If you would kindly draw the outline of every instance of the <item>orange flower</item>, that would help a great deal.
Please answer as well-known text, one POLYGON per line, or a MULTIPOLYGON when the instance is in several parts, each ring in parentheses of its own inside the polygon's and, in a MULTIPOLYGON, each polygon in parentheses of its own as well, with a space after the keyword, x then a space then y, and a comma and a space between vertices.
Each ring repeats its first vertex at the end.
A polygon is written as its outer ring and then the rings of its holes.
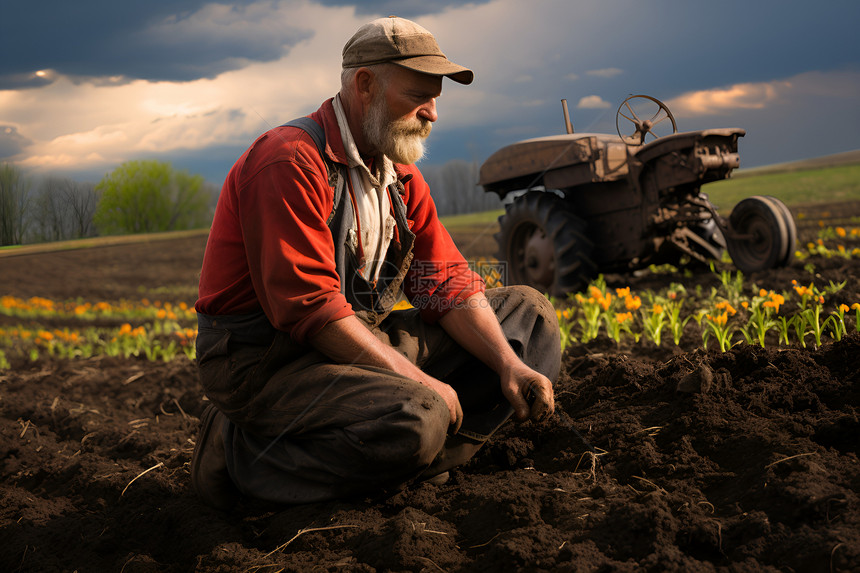
POLYGON ((658 314, 662 314, 664 310, 661 304, 655 304, 652 309, 652 313, 656 315, 658 314))
POLYGON ((719 326, 726 324, 728 319, 728 312, 723 312, 723 313, 715 317, 711 315, 707 315, 705 316, 715 324, 719 326))
POLYGON ((742 301, 741 304, 741 305, 744 309, 748 309, 749 305, 750 304, 746 301, 742 301))
POLYGON ((598 301, 600 305, 603 309, 604 311, 608 310, 608 309, 611 304, 612 295, 611 294, 607 292, 605 296, 605 297, 602 298, 598 300, 598 301))
POLYGON ((641 305, 641 300, 639 296, 629 296, 625 298, 625 307, 629 310, 637 310, 641 305))
POLYGON ((625 298, 629 296, 630 296, 630 287, 626 287, 622 288, 616 288, 616 293, 619 298, 625 298))
POLYGON ((840 304, 839 309, 842 313, 848 312, 850 310, 848 306, 847 305, 843 303, 844 304, 840 304))
POLYGON ((716 308, 720 310, 724 310, 732 315, 736 314, 737 311, 730 304, 730 303, 726 301, 721 302, 716 304, 716 308))
POLYGON ((622 324, 629 320, 632 320, 632 314, 631 312, 627 312, 625 313, 616 313, 615 318, 616 316, 616 321, 620 324, 622 324))
POLYGON ((835 231, 838 236, 844 238, 847 234, 846 230, 842 227, 836 227, 835 231))
POLYGON ((760 297, 766 297, 768 293, 769 292, 764 289, 760 289, 759 294, 760 297))

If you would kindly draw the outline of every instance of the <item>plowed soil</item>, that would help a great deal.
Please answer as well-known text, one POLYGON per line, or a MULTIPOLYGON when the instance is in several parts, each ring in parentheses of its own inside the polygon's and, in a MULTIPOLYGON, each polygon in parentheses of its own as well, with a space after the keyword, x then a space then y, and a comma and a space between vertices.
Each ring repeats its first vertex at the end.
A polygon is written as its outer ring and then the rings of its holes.
MULTIPOLYGON (((546 426, 507 424, 483 451, 442 485, 422 484, 390 496, 274 509, 245 504, 228 514, 211 509, 198 502, 189 485, 189 463, 204 402, 193 364, 184 359, 165 364, 136 359, 18 362, 0 376, 0 571, 217 571, 221 572, 354 571, 860 571, 860 416, 860 337, 854 335, 817 349, 796 347, 768 349, 740 344, 727 353, 698 349, 696 339, 656 347, 643 343, 621 347, 604 338, 568 349, 557 389, 558 413, 546 426)), ((0 294, 95 300, 137 299, 154 292, 191 303, 205 241, 205 235, 167 242, 0 258, 0 294)), ((839 296, 845 303, 860 302, 859 260, 813 259, 816 284, 847 281, 839 296)), ((792 279, 811 281, 803 262, 747 278, 763 288, 786 289, 792 279)), ((613 277, 619 287, 657 288, 661 279, 711 286, 716 279, 707 271, 687 277, 613 277)), ((472 238, 461 246, 471 256, 490 255, 472 238)), ((800 225, 802 241, 816 229, 800 225)), ((845 206, 820 208, 845 215, 845 206)), ((808 221, 819 219, 811 207, 808 221)))

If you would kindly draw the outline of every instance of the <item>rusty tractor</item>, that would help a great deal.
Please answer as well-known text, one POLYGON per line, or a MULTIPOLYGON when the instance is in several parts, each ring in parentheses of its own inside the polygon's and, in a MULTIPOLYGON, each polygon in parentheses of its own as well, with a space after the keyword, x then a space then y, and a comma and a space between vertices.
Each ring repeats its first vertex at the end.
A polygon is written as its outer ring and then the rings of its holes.
POLYGON ((746 273, 786 265, 795 251, 796 229, 791 213, 783 203, 774 197, 756 196, 743 199, 725 219, 700 189, 705 183, 725 179, 739 166, 738 141, 746 132, 740 128, 722 128, 678 133, 676 120, 666 105, 651 96, 636 95, 626 98, 616 112, 616 134, 574 133, 565 99, 562 103, 567 133, 522 141, 498 150, 481 165, 479 185, 508 201, 496 238, 499 247, 498 260, 507 262, 507 283, 527 284, 556 297, 580 290, 600 273, 633 271, 654 264, 686 265, 719 260, 726 249, 736 267, 746 273))

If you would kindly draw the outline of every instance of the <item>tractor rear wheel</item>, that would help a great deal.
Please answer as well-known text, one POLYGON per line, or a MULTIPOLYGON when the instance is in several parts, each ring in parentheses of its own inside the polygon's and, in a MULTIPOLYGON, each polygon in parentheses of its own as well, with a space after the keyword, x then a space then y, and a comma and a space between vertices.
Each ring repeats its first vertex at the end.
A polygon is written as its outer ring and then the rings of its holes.
POLYGON ((790 248, 794 240, 794 234, 790 232, 789 226, 782 208, 767 197, 755 196, 743 200, 734 207, 729 218, 729 224, 732 232, 726 237, 729 253, 736 267, 745 273, 754 272, 785 265, 793 252, 790 248))
POLYGON ((584 235, 586 223, 570 211, 562 198, 550 192, 528 192, 507 206, 506 213, 499 218, 500 231, 495 237, 499 246, 498 260, 507 262, 507 283, 529 285, 542 292, 558 297, 583 289, 596 275, 596 266, 591 258, 594 246, 584 235))

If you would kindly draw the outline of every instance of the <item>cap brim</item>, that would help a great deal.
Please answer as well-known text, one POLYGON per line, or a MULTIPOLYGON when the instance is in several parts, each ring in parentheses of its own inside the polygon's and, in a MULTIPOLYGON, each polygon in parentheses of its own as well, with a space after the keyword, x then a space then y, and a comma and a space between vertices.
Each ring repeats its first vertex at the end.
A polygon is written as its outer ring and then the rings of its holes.
POLYGON ((474 78, 474 73, 469 69, 454 63, 442 56, 419 56, 415 57, 396 60, 390 62, 412 70, 431 75, 448 77, 454 81, 466 85, 471 84, 474 78))

